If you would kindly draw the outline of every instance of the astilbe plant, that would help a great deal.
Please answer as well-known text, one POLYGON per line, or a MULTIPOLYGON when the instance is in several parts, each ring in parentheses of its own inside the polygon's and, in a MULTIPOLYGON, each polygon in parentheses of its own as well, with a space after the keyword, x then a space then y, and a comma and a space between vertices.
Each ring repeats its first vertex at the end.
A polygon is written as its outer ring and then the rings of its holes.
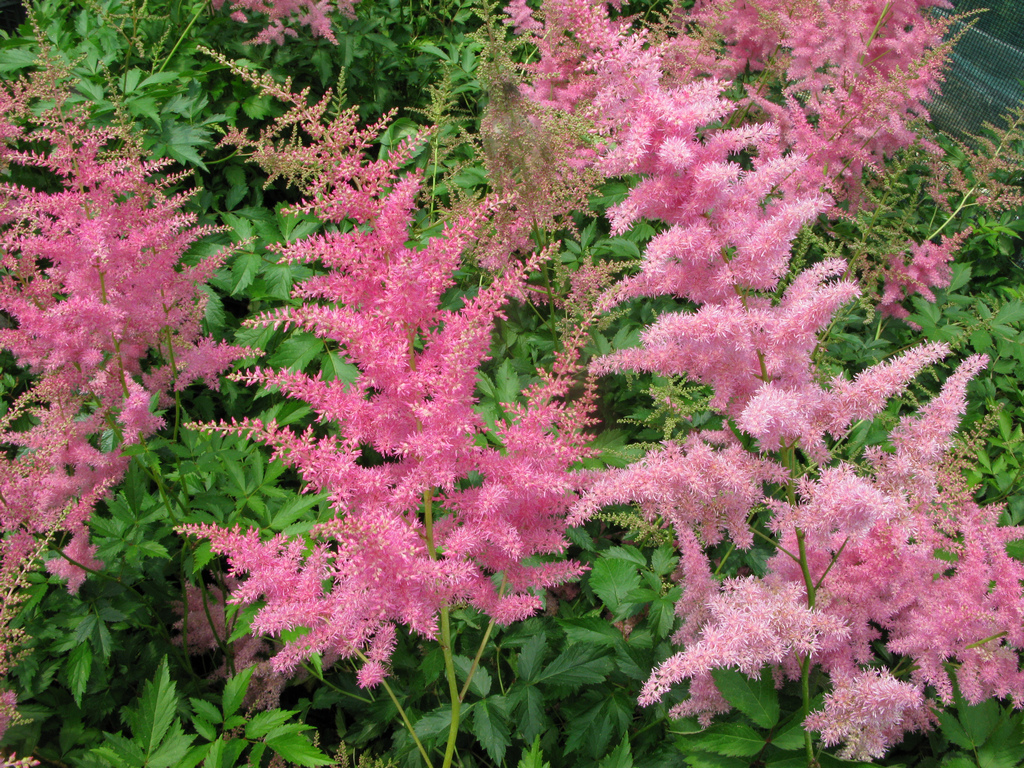
MULTIPOLYGON (((659 701, 674 685, 687 681, 689 697, 671 710, 676 716, 697 715, 703 724, 730 709, 710 673, 723 667, 795 682, 801 692, 807 760, 815 765, 814 731, 825 746, 843 744, 843 757, 876 758, 907 732, 932 726, 934 708, 953 701, 952 664, 965 698, 974 704, 990 696, 1024 698, 1018 654, 1024 647, 1024 565, 1008 556, 1004 546, 1021 532, 997 526, 998 508, 981 508, 943 462, 965 402, 967 383, 987 362, 980 356, 965 360, 930 403, 898 422, 885 445, 870 447, 858 458, 839 449, 855 423, 872 419, 923 370, 949 354, 944 344, 924 345, 862 372, 852 381, 838 375, 826 381, 813 365, 814 353, 835 312, 859 294, 842 261, 832 258, 796 272, 790 263, 792 237, 829 204, 818 192, 819 166, 780 146, 774 124, 718 129, 704 127, 733 113, 714 81, 679 84, 656 73, 668 54, 622 27, 589 18, 563 46, 587 45, 601 29, 600 54, 573 62, 582 72, 559 71, 561 83, 588 83, 585 97, 600 108, 609 145, 598 165, 607 173, 641 175, 626 200, 608 211, 614 233, 642 217, 666 223, 647 248, 640 271, 607 294, 606 306, 632 296, 675 296, 697 307, 665 314, 643 333, 640 346, 599 358, 591 367, 596 374, 633 369, 686 378, 714 388, 710 406, 726 428, 694 431, 683 443, 669 442, 633 466, 603 473, 573 511, 572 521, 583 522, 608 503, 635 503, 650 521, 672 529, 680 552, 679 651, 656 669, 639 698, 644 705, 659 701), (716 578, 707 549, 726 540, 748 549, 758 537, 775 548, 763 577, 716 578), (890 669, 875 647, 903 660, 890 669), (815 670, 828 681, 823 692, 811 686, 815 670), (588 76, 602 68, 616 76, 594 82, 588 76), (823 705, 812 712, 812 699, 824 692, 823 705), (745 167, 728 155, 743 151, 745 167)), ((544 22, 567 18, 559 1, 544 22)))
POLYGON ((461 698, 454 676, 449 609, 467 602, 501 625, 530 616, 543 607, 537 591, 577 578, 581 566, 563 558, 566 511, 577 495, 577 481, 567 469, 585 454, 586 397, 569 404, 565 398, 575 372, 573 355, 562 356, 553 370, 525 392, 525 401, 505 405, 508 421, 489 426, 474 408, 478 367, 488 356, 493 325, 508 299, 522 298, 527 274, 538 265, 538 256, 503 273, 473 294, 453 298, 454 274, 487 213, 486 206, 451 221, 441 234, 424 242, 409 242, 420 178, 397 173, 409 155, 409 145, 400 146, 386 159, 368 162, 364 156, 375 129, 357 129, 355 110, 342 112, 325 123, 323 106, 306 107, 303 96, 287 96, 294 106, 258 143, 261 161, 300 182, 311 198, 296 209, 311 211, 338 228, 279 248, 282 260, 321 264, 326 271, 294 288, 297 305, 257 317, 255 325, 301 329, 328 340, 359 372, 354 382, 259 367, 238 375, 240 381, 275 389, 312 406, 317 422, 299 433, 270 421, 249 420, 207 428, 250 435, 267 444, 306 480, 305 491, 328 493, 334 514, 302 536, 262 537, 259 531, 223 530, 210 525, 186 526, 185 531, 210 539, 215 552, 226 554, 239 584, 229 598, 237 604, 258 604, 251 631, 278 637, 300 628, 271 658, 272 671, 285 676, 316 653, 328 664, 341 657, 362 659, 358 683, 369 687, 383 682, 400 628, 441 641, 452 698, 453 718, 444 765, 452 761, 461 698), (278 142, 281 125, 301 126, 309 141, 278 142))
MULTIPOLYGON (((806 154, 811 165, 802 181, 816 182, 844 200, 856 196, 864 168, 876 168, 896 150, 920 141, 909 122, 927 116, 927 104, 939 87, 949 43, 941 42, 950 22, 934 10, 952 8, 947 0, 740 0, 702 0, 684 19, 724 42, 724 56, 693 58, 684 71, 701 71, 730 80, 745 72, 759 75, 746 89, 746 98, 780 126, 784 142, 806 154)), ((692 41, 685 40, 685 48, 692 48, 692 41)))
MULTIPOLYGON (((537 51, 521 69, 528 78, 521 95, 538 107, 587 116, 610 149, 600 157, 588 146, 585 153, 607 176, 628 172, 618 159, 635 151, 634 143, 649 138, 644 103, 662 110, 670 124, 683 114, 688 122, 698 108, 703 126, 718 120, 742 133, 719 133, 714 142, 734 141, 733 152, 758 131, 774 135, 775 155, 802 157, 762 191, 793 192, 793 200, 822 195, 839 204, 823 209, 830 217, 847 216, 863 201, 862 178, 866 169, 876 169, 897 151, 921 142, 911 122, 927 116, 927 103, 941 82, 941 69, 953 43, 941 41, 949 21, 936 15, 933 9, 949 7, 944 0, 881 0, 867 3, 844 0, 772 0, 766 3, 748 3, 743 0, 708 0, 689 10, 678 9, 653 31, 633 27, 634 20, 624 15, 612 20, 603 0, 548 0, 536 17, 523 0, 512 0, 507 9, 509 25, 537 51), (720 98, 731 80, 744 71, 756 75, 737 102, 720 98), (697 90, 710 98, 688 101, 683 113, 677 94, 697 90)), ((920 242, 912 240, 881 256, 870 270, 881 278, 880 308, 889 315, 906 316, 899 302, 913 292, 929 297, 932 289, 948 286, 948 265, 961 241, 951 238, 932 243, 938 232, 920 242)), ((691 162, 683 153, 694 149, 674 140, 662 143, 657 162, 691 162)), ((668 184, 675 199, 689 195, 689 190, 655 175, 646 184, 668 184)))
POLYGON ((355 17, 354 6, 358 0, 213 0, 213 9, 220 9, 227 1, 231 10, 231 18, 240 23, 250 21, 245 12, 258 14, 269 18, 269 24, 249 42, 255 44, 274 42, 283 46, 286 36, 296 37, 299 33, 285 21, 309 27, 313 36, 326 38, 333 43, 338 43, 331 26, 331 15, 335 12, 350 19, 355 17))
POLYGON ((14 401, 0 423, 0 442, 6 450, 0 465, 0 579, 10 587, 35 557, 42 541, 60 531, 65 540, 46 567, 68 580, 68 589, 76 592, 86 575, 81 566, 99 568, 85 527, 95 503, 123 476, 128 460, 119 449, 155 432, 164 422, 150 411, 152 401, 170 405, 170 395, 202 377, 216 387, 217 377, 240 352, 200 333, 202 294, 196 286, 209 278, 221 259, 213 256, 192 267, 180 263, 189 246, 209 231, 180 210, 185 198, 164 193, 176 178, 152 179, 167 163, 145 161, 127 133, 89 126, 84 109, 70 105, 55 68, 0 88, 0 166, 34 174, 38 188, 7 181, 0 185, 0 308, 12 326, 0 329, 0 343, 33 377, 29 388, 14 401))

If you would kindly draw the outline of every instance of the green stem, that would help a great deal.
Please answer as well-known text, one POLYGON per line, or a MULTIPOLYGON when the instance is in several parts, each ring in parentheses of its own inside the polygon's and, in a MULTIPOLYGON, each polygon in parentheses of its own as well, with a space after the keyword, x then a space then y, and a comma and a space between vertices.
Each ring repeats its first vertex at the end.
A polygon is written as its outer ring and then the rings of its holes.
MULTIPOLYGON (((385 679, 381 681, 383 686, 396 707, 400 717, 411 736, 426 764, 427 768, 433 768, 433 765, 424 746, 418 737, 407 715, 390 686, 385 679)), ((363 654, 359 653, 360 657, 365 661, 368 661, 363 654)))
MULTIPOLYGON (((801 671, 802 715, 802 721, 804 721, 810 713, 810 657, 808 655, 801 658, 800 663, 801 671)), ((808 766, 810 768, 817 764, 814 758, 814 749, 810 731, 805 726, 804 730, 804 743, 808 766)))
POLYGON ((479 663, 492 631, 495 624, 495 620, 493 616, 489 622, 470 668, 463 686, 457 695, 460 702, 464 699, 479 663))
POLYGON ((442 604, 440 613, 441 623, 441 643, 452 704, 451 721, 442 768, 450 768, 455 752, 455 743, 458 732, 461 701, 455 671, 451 643, 451 633, 449 611, 447 604, 442 604))
POLYGON ((188 32, 201 14, 205 7, 201 5, 194 15, 189 23, 183 31, 169 53, 156 72, 162 72, 173 56, 188 32))
MULTIPOLYGON (((461 701, 454 665, 449 608, 447 602, 442 602, 440 610, 441 647, 444 659, 452 707, 451 720, 442 768, 450 768, 455 752, 455 743, 458 732, 461 701)), ((434 562, 439 558, 433 534, 433 489, 424 492, 423 498, 424 514, 424 534, 429 556, 434 562)))

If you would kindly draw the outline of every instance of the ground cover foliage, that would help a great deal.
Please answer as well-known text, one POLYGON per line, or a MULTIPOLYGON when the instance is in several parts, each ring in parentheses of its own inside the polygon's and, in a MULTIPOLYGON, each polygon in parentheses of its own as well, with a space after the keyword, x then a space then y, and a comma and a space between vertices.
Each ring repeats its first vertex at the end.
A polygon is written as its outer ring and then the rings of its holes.
POLYGON ((799 0, 667 2, 392 0, 159 0, 38 0, 23 26, 0 39, 0 581, 0 759, 8 766, 602 766, 1017 766, 1024 760, 1024 484, 1023 111, 1010 116, 1011 129, 962 145, 928 131, 926 107, 948 50, 938 0, 799 0))

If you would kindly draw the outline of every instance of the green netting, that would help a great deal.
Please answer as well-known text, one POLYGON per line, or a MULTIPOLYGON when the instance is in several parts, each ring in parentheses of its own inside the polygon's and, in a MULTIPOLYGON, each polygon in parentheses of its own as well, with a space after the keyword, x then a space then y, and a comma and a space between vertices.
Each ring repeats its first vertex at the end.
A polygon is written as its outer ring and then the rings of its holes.
POLYGON ((1004 127, 1003 117, 1024 98, 1024 0, 952 0, 957 14, 985 9, 965 33, 963 23, 954 24, 950 35, 963 34, 955 47, 942 92, 929 106, 935 128, 961 139, 980 134, 983 123, 1004 127))

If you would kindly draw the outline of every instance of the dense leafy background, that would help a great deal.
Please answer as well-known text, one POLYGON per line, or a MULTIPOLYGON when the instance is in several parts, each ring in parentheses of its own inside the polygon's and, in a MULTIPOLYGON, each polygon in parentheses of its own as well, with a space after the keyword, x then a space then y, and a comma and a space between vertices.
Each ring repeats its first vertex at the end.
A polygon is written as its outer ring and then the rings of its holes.
MULTIPOLYGON (((178 425, 134 448, 128 477, 92 517, 91 532, 105 566, 74 595, 42 571, 33 574, 20 618, 28 652, 12 675, 27 723, 9 729, 2 747, 54 766, 266 765, 275 753, 295 765, 324 765, 323 754, 374 755, 403 767, 421 762, 389 696, 357 688, 352 665, 308 666, 288 685, 278 707, 251 713, 242 704, 250 673, 234 668, 232 643, 245 636, 250 614, 227 607, 231 638, 204 656, 188 657, 175 639, 185 584, 204 584, 211 602, 218 600, 224 565, 203 545, 174 534, 174 526, 201 521, 299 534, 331 513, 323 497, 300 495, 298 477, 249 440, 200 432, 178 425), (211 674, 223 666, 228 683, 211 674)), ((260 26, 239 24, 202 1, 38 0, 33 21, 0 40, 0 75, 10 79, 32 70, 43 45, 69 64, 78 82, 74 99, 89 104, 98 125, 127 117, 153 157, 168 157, 191 174, 179 183, 202 222, 226 226, 195 249, 194 258, 232 242, 242 244, 208 286, 205 326, 214 336, 259 349, 261 363, 346 379, 352 367, 311 334, 242 328, 246 316, 291 302, 290 289, 312 269, 279 263, 267 245, 295 240, 323 227, 317 220, 280 212, 297 194, 280 182, 264 189, 262 173, 239 154, 217 146, 229 127, 256 132, 284 109, 203 50, 215 50, 242 66, 311 89, 315 97, 336 86, 367 122, 396 111, 374 152, 386 153, 421 124, 439 124, 426 148, 415 156, 439 201, 486 183, 475 135, 489 95, 478 74, 483 49, 480 20, 469 0, 361 0, 356 19, 336 21, 337 45, 301 34, 284 46, 246 44, 260 26)), ((591 567, 579 584, 548 594, 545 614, 493 633, 470 687, 459 744, 461 765, 539 768, 795 765, 802 743, 796 694, 723 673, 719 685, 737 711, 709 730, 666 718, 667 704, 638 709, 636 695, 654 666, 669 655, 678 587, 671 582, 675 550, 622 507, 573 532, 569 554, 591 567)), ((920 330, 854 305, 832 326, 822 349, 822 364, 859 370, 921 339, 948 341, 959 355, 984 351, 993 362, 971 386, 971 407, 965 419, 976 499, 1006 504, 1005 524, 1024 523, 1024 397, 1019 378, 1024 366, 1024 269, 1020 211, 989 216, 982 209, 954 225, 973 226, 950 285, 934 303, 913 299, 911 319, 920 330)), ((643 454, 641 446, 707 424, 706 391, 660 377, 619 375, 602 380, 595 466, 622 466, 643 454), (676 408, 652 406, 652 391, 668 394, 676 408)), ((975 707, 959 702, 930 734, 910 738, 886 762, 917 766, 1015 766, 1024 760, 1024 714, 993 701, 975 707)), ((516 305, 496 331, 492 359, 479 374, 479 410, 492 420, 519 397, 557 347, 547 309, 516 305)), ((401 638, 394 659, 393 690, 428 749, 442 749, 450 716, 440 651, 409 635, 401 638)), ((938 211, 909 160, 886 189, 910 202, 881 210, 887 221, 858 216, 805 235, 808 252, 857 247, 885 229, 925 233, 938 211)), ((644 225, 612 238, 599 214, 626 191, 622 181, 608 183, 561 237, 561 275, 591 255, 629 266, 655 231, 644 225)), ((280 424, 309 423, 309 408, 225 380, 219 392, 193 386, 183 396, 184 421, 274 416, 280 424)), ((632 345, 662 307, 637 301, 592 335, 585 357, 632 345)), ((465 676, 487 623, 469 608, 456 611, 456 666, 465 676)), ((756 546, 748 552, 720 552, 724 574, 761 573, 769 551, 756 546)), ((6 403, 25 387, 25 373, 3 354, 0 393, 6 403)), ((865 424, 850 436, 853 445, 878 442, 885 424, 865 424)), ((456 292, 474 290, 481 272, 467 265, 456 292)), ((894 401, 886 415, 893 423, 913 402, 894 401)), ((922 399, 938 385, 925 377, 914 394, 922 399)), ((963 162, 963 154, 949 142, 946 162, 963 162)), ((17 183, 46 183, 25 175, 17 183)))

